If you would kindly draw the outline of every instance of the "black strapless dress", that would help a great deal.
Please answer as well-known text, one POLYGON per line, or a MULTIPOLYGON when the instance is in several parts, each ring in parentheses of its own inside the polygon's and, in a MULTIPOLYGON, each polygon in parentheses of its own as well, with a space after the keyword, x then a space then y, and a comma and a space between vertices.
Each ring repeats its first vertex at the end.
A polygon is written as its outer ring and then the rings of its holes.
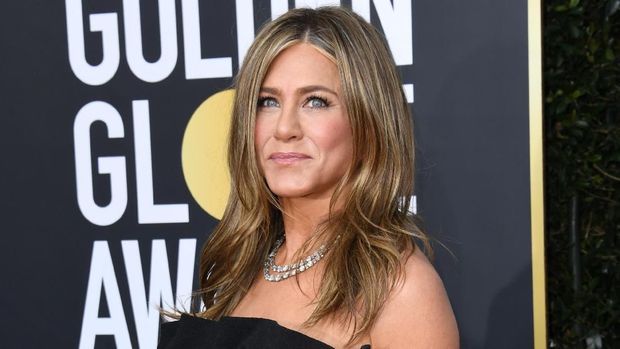
MULTIPOLYGON (((229 348, 276 349, 280 348, 319 349, 328 349, 332 347, 320 341, 293 330, 284 327, 272 320, 260 318, 224 317, 217 321, 210 320, 186 315, 182 315, 179 321, 164 323, 161 327, 158 349, 208 349, 212 348, 225 349, 229 348)), ((370 345, 364 345, 359 349, 370 349, 370 345)))

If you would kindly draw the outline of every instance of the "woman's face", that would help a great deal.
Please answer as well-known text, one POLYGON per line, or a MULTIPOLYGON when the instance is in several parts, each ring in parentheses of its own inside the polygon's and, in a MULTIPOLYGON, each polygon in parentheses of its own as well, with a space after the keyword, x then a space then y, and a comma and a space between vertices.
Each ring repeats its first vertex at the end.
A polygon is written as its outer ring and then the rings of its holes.
POLYGON ((262 84, 258 102, 255 130, 255 148, 261 169, 271 190, 278 196, 284 198, 304 197, 311 198, 330 198, 338 182, 350 166, 353 150, 351 130, 345 106, 342 99, 337 66, 311 45, 302 43, 290 47, 281 52, 272 63, 262 84))

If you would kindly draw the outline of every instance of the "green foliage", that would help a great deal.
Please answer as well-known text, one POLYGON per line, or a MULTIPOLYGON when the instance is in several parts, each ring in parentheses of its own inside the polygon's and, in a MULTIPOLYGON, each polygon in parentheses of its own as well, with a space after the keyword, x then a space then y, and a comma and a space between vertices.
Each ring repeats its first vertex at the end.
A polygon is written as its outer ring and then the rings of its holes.
POLYGON ((620 240, 620 0, 555 0, 544 2, 544 94, 547 218, 547 237, 546 241, 549 338, 556 348, 586 347, 586 338, 601 335, 603 348, 620 348, 620 308, 617 301, 620 290, 620 240), (579 198, 578 220, 582 276, 577 289, 572 289, 573 275, 570 260, 570 202, 573 195, 579 198))

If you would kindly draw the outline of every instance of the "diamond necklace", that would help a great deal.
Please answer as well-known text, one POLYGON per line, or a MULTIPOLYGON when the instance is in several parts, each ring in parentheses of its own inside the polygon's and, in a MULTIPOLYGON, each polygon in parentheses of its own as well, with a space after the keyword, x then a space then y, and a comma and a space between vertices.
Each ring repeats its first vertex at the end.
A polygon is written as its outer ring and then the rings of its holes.
MULTIPOLYGON (((276 242, 272 250, 264 262, 264 279, 270 282, 278 282, 300 273, 308 269, 319 262, 324 256, 327 250, 326 244, 321 245, 316 251, 307 257, 302 259, 295 263, 291 264, 279 265, 275 264, 275 258, 279 249, 285 240, 285 236, 283 234, 276 242), (271 271, 276 272, 271 275, 271 271)), ((334 241, 334 243, 339 239, 340 235, 338 235, 334 241)))

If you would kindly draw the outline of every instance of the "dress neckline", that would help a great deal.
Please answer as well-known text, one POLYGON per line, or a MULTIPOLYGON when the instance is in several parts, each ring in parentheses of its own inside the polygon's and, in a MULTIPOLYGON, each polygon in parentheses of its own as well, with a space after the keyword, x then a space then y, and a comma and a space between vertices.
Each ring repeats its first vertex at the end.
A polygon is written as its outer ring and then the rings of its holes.
MULTIPOLYGON (((320 340, 298 331, 282 325, 275 320, 266 318, 258 317, 232 316, 222 316, 220 320, 229 321, 259 321, 271 324, 285 331, 289 331, 321 344, 329 348, 335 348, 330 345, 320 340)), ((205 321, 218 321, 195 316, 188 314, 182 314, 180 319, 187 318, 192 318, 205 321)), ((362 345, 360 349, 369 349, 371 348, 370 344, 362 345)))
POLYGON ((305 337, 310 340, 318 342, 330 348, 335 348, 330 345, 320 340, 298 331, 282 325, 275 320, 266 318, 258 317, 233 316, 232 316, 222 316, 222 319, 228 319, 234 321, 249 321, 253 320, 266 322, 271 323, 277 327, 287 331, 293 332, 300 335, 305 337))

